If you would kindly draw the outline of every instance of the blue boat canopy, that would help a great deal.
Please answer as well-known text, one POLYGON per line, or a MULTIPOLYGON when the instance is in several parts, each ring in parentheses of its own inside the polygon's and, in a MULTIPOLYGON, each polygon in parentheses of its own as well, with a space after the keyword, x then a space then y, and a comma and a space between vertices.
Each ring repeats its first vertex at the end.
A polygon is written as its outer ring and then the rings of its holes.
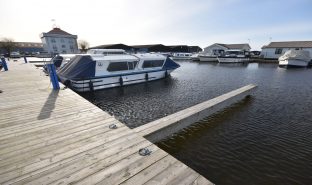
POLYGON ((71 61, 66 64, 57 72, 59 77, 63 82, 69 79, 73 80, 74 79, 89 79, 95 77, 95 70, 96 62, 88 55, 76 55, 71 61))

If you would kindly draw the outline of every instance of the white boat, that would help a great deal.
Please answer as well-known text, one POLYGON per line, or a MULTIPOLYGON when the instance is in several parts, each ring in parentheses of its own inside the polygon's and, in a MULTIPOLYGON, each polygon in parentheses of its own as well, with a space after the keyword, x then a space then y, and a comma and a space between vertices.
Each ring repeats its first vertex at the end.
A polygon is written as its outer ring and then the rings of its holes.
POLYGON ((228 50, 226 51, 224 56, 218 56, 217 59, 219 63, 241 63, 248 62, 250 58, 246 57, 245 51, 239 50, 228 50))
POLYGON ((172 59, 175 60, 191 60, 191 58, 192 54, 190 53, 173 53, 172 55, 172 59))
POLYGON ((311 59, 309 51, 301 50, 289 50, 283 54, 278 60, 279 60, 279 66, 282 67, 306 67, 308 66, 311 59))
POLYGON ((203 54, 201 54, 198 56, 200 61, 203 62, 217 62, 218 60, 217 59, 217 55, 203 54))
POLYGON ((10 58, 21 58, 21 56, 19 52, 11 52, 10 54, 10 58))
POLYGON ((193 53, 190 58, 191 58, 192 61, 199 61, 200 60, 199 57, 199 53, 193 53))
POLYGON ((76 56, 56 72, 60 81, 74 90, 79 92, 83 92, 128 85, 145 82, 159 79, 167 77, 171 72, 180 66, 168 57, 166 57, 160 54, 146 54, 124 55, 117 55, 105 56, 102 54, 87 54, 76 56))

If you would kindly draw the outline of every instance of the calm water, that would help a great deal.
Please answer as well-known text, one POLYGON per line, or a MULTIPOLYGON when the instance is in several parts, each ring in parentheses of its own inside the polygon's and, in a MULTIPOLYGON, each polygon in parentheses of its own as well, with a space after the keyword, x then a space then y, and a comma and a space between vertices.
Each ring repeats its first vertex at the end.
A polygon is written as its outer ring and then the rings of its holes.
POLYGON ((254 63, 246 65, 219 64, 190 62, 178 62, 182 66, 169 78, 145 84, 141 84, 120 88, 105 90, 87 94, 81 94, 87 99, 103 109, 113 114, 122 122, 133 128, 225 93, 251 83, 257 84, 258 88, 252 97, 245 99, 234 105, 195 124, 172 136, 158 143, 159 146, 203 175, 216 184, 258 184, 262 185, 279 184, 312 184, 312 69, 286 69, 280 68, 275 64, 260 64, 254 63))

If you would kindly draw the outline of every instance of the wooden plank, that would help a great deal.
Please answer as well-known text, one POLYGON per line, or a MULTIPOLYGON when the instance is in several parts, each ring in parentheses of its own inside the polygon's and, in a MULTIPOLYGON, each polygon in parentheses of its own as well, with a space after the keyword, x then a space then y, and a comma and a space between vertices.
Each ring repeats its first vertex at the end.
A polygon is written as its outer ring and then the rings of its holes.
POLYGON ((166 184, 170 185, 189 185, 193 183, 200 175, 193 170, 189 168, 186 168, 183 172, 179 174, 176 178, 166 184))
POLYGON ((176 161, 176 162, 157 175, 151 179, 147 182, 144 184, 149 185, 163 185, 167 184, 174 179, 182 172, 188 168, 187 166, 182 163, 178 161, 176 161))
POLYGON ((193 185, 215 185, 213 183, 209 181, 205 178, 203 176, 199 176, 192 184, 193 185))
POLYGON ((168 167, 177 161, 175 158, 169 155, 162 159, 141 171, 141 172, 135 175, 120 184, 127 185, 137 185, 146 183, 147 181, 155 176, 160 173, 168 167))

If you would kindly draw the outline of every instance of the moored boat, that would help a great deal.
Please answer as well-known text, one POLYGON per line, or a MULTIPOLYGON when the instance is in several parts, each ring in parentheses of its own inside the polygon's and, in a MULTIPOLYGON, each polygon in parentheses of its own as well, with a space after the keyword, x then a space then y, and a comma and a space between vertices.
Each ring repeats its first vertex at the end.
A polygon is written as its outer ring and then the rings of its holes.
POLYGON ((286 52, 278 59, 279 61, 279 66, 282 67, 306 67, 308 66, 311 59, 309 51, 301 50, 290 50, 286 52))
POLYGON ((224 56, 218 56, 217 59, 219 63, 242 63, 247 62, 249 61, 249 57, 247 57, 244 51, 240 50, 229 50, 227 51, 226 51, 224 56))
POLYGON ((215 55, 203 54, 201 54, 198 56, 200 61, 203 62, 217 62, 218 60, 217 61, 217 56, 215 55))
POLYGON ((190 53, 173 53, 172 55, 172 59, 175 60, 191 60, 192 58, 191 59, 192 54, 190 53))
POLYGON ((84 55, 77 55, 69 62, 57 71, 58 76, 60 81, 74 90, 80 92, 90 91, 121 86, 145 82, 159 79, 167 77, 171 72, 180 66, 168 57, 166 57, 160 54, 146 54, 124 55, 117 55, 105 56, 101 54, 86 54, 84 55))

